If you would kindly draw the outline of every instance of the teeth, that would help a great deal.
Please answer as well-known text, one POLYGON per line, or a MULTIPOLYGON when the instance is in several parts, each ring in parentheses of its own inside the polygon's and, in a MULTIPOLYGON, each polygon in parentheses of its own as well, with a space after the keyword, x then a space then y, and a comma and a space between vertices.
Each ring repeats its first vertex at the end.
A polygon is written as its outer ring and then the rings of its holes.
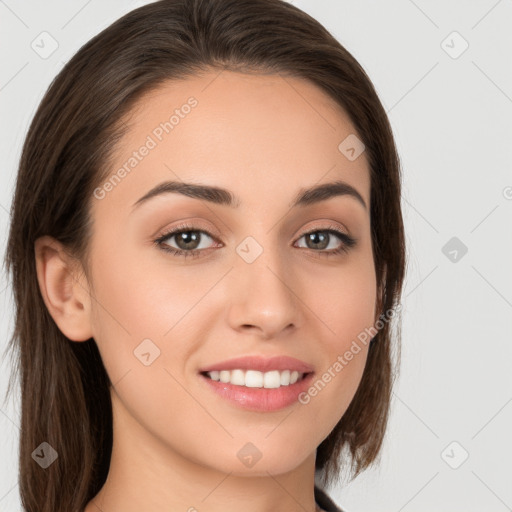
POLYGON ((287 386, 296 382, 302 378, 304 374, 297 371, 292 371, 288 370, 280 371, 275 370, 263 373, 259 371, 235 369, 236 370, 227 370, 207 372, 207 375, 213 380, 231 384, 249 387, 279 388, 281 386, 287 386))

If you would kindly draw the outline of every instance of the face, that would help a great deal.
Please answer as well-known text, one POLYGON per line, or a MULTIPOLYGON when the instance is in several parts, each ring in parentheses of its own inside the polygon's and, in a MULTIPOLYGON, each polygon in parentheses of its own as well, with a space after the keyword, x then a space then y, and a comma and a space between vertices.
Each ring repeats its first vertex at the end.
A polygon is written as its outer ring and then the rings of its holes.
MULTIPOLYGON (((375 321, 376 286, 370 224, 370 175, 365 153, 351 160, 337 148, 343 140, 357 132, 346 114, 326 94, 305 80, 277 75, 253 75, 216 71, 178 82, 167 83, 143 98, 126 121, 129 129, 117 147, 109 178, 101 184, 92 200, 93 232, 91 250, 91 329, 112 383, 113 416, 124 426, 115 433, 155 447, 168 458, 239 475, 277 474, 291 470, 309 458, 342 417, 359 386, 367 356, 367 345, 343 365, 338 364, 361 332, 375 321), (304 362, 308 369, 307 381, 271 389, 215 382, 199 372, 214 365, 245 355, 263 359, 285 356, 304 362), (141 201, 154 187, 168 181, 225 189, 228 193, 199 193, 192 187, 155 194, 141 201), (308 195, 294 205, 305 189, 340 181, 349 186, 335 194, 308 195), (246 454, 262 457, 254 466, 242 460, 246 454), (350 187, 360 195, 344 193, 350 187)), ((259 373, 222 371, 218 377, 240 379, 259 378, 259 373)), ((268 371, 267 385, 275 385, 276 372, 268 371)), ((278 384, 287 382, 285 371, 277 374, 278 384)), ((236 363, 232 368, 251 369, 251 364, 236 363)), ((294 364, 285 360, 281 371, 294 364)))

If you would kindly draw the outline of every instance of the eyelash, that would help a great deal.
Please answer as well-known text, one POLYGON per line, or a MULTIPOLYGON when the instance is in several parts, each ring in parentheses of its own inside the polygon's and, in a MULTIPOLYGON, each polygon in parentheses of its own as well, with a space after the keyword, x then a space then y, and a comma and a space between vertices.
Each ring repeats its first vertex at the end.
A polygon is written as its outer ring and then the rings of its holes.
MULTIPOLYGON (((209 249, 195 249, 187 251, 166 246, 164 242, 173 236, 186 232, 197 232, 205 234, 214 240, 217 240, 212 234, 207 231, 191 225, 184 224, 178 226, 172 230, 165 233, 153 241, 156 246, 162 250, 178 257, 190 257, 194 258, 200 255, 200 253, 209 249)), ((348 253, 351 248, 357 243, 357 240, 344 233, 333 226, 328 226, 327 228, 315 229, 302 234, 299 238, 318 232, 332 234, 338 237, 344 243, 338 248, 330 251, 309 249, 313 252, 319 253, 319 256, 331 257, 336 256, 342 253, 348 253)))

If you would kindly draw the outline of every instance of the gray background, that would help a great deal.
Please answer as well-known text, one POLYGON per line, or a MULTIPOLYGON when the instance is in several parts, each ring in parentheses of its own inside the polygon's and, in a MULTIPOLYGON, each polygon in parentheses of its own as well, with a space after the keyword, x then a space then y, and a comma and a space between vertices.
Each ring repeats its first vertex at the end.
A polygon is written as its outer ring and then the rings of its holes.
MULTIPOLYGON (((292 2, 323 23, 362 64, 376 87, 392 123, 404 170, 404 208, 409 260, 403 299, 403 358, 401 376, 395 389, 391 420, 380 463, 349 484, 330 489, 331 496, 348 511, 414 512, 429 511, 501 512, 512 509, 512 441, 512 383, 510 365, 512 358, 512 144, 512 1, 420 1, 296 0, 292 2)), ((3 61, 0 71, 1 146, 0 229, 5 241, 17 164, 27 127, 50 81, 82 44, 123 14, 147 2, 52 0, 47 2, 0 0, 0 49, 3 61), (49 58, 42 58, 30 45, 40 43, 44 30, 59 44, 49 58)), ((17 447, 19 432, 19 401, 0 403, 0 511, 21 511, 17 485, 17 447)), ((13 321, 11 290, 2 274, 0 285, 0 350, 4 349, 13 321)), ((9 359, 1 361, 0 392, 4 397, 9 373, 9 359)), ((51 40, 46 38, 45 49, 51 49, 51 40)))

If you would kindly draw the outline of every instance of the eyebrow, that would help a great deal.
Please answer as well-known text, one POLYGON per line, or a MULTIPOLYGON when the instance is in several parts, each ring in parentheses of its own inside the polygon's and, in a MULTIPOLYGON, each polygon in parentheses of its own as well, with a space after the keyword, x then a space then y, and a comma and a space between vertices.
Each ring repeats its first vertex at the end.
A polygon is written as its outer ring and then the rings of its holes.
MULTIPOLYGON (((236 208, 240 207, 241 201, 228 190, 221 187, 175 181, 166 181, 157 185, 140 198, 132 205, 132 210, 138 207, 142 204, 157 196, 170 193, 177 193, 189 197, 210 202, 216 204, 236 208)), ((339 196, 346 196, 355 198, 366 210, 367 206, 361 194, 353 187, 344 181, 339 180, 337 181, 318 185, 308 188, 304 188, 299 191, 289 206, 292 207, 304 207, 339 196)))

